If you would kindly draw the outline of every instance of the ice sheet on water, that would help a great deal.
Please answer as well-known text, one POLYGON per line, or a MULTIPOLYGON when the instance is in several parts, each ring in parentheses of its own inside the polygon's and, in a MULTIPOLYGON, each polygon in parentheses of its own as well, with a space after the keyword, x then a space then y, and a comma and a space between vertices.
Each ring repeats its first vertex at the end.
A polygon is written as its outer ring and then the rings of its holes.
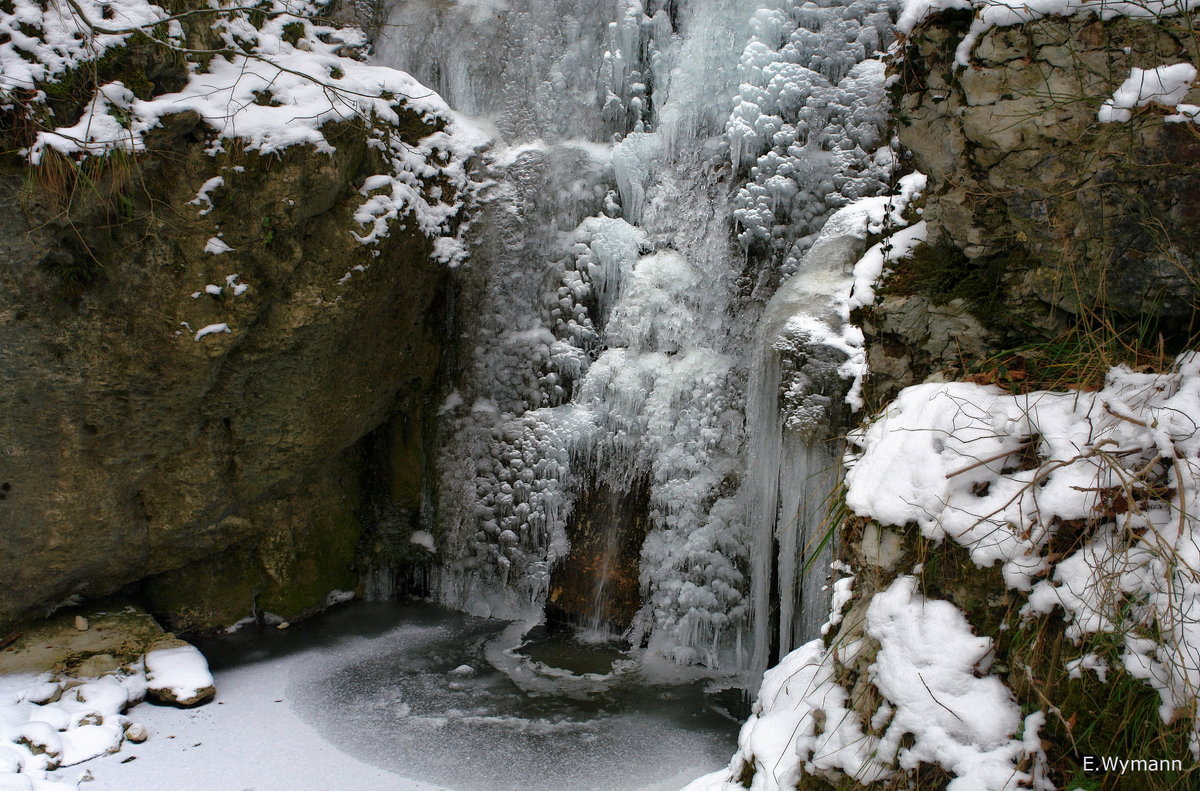
MULTIPOLYGON (((628 675, 607 685, 597 680, 589 696, 563 696, 560 690, 579 683, 579 677, 542 674, 538 695, 531 695, 483 657, 497 638, 500 652, 513 643, 497 633, 512 631, 503 625, 444 611, 436 619, 409 614, 403 623, 345 648, 327 647, 312 661, 299 666, 287 693, 296 710, 326 738, 355 757, 401 774, 465 791, 582 791, 598 788, 615 791, 678 787, 697 773, 718 767, 731 747, 732 724, 705 710, 699 684, 653 686, 628 675), (458 665, 470 665, 475 673, 452 674, 458 665)), ((525 672, 538 676, 536 666, 525 661, 525 672)), ((517 624, 516 639, 525 627, 517 624)))

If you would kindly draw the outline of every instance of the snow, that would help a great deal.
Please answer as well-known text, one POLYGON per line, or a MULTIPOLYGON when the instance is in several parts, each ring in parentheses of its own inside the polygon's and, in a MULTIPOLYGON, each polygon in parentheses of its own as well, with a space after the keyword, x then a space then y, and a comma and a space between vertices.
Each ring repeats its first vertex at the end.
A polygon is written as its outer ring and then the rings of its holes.
POLYGON ((227 323, 216 323, 205 326, 195 333, 194 341, 199 341, 204 337, 208 335, 220 333, 231 333, 232 331, 227 323))
MULTIPOLYGON (((235 138, 245 142, 247 149, 269 154, 303 142, 326 152, 334 150, 320 130, 326 122, 368 115, 396 124, 398 117, 386 95, 405 97, 418 113, 445 110, 439 99, 402 72, 368 65, 336 54, 337 49, 363 45, 362 32, 319 25, 304 15, 317 9, 304 3, 273 2, 261 27, 256 28, 245 13, 233 10, 214 16, 213 27, 231 50, 242 51, 241 42, 252 45, 246 55, 217 54, 204 70, 195 70, 182 91, 140 100, 118 82, 100 87, 91 110, 74 126, 41 133, 29 152, 30 160, 37 164, 47 147, 64 154, 101 153, 112 148, 143 150, 145 133, 159 124, 161 117, 190 110, 199 114, 219 138, 235 138), (289 42, 283 26, 294 23, 302 25, 304 45, 289 42), (113 107, 131 118, 124 124, 107 112, 113 107), (274 101, 259 102, 259 93, 274 101)), ((98 7, 91 8, 92 20, 102 20, 98 7)), ((71 11, 65 4, 60 13, 71 19, 71 11)), ((136 2, 128 3, 135 11, 141 8, 136 2)))
POLYGON ((1036 735, 1045 715, 1037 711, 1023 722, 1016 699, 998 678, 979 674, 992 648, 990 638, 974 636, 964 615, 950 602, 928 599, 917 592, 917 578, 903 575, 871 600, 866 617, 866 633, 878 640, 881 647, 868 673, 891 709, 890 721, 876 749, 882 756, 896 755, 901 769, 915 769, 921 762, 936 763, 954 773, 946 791, 996 791, 1032 787, 1049 791, 1054 787, 1040 773, 1033 776, 1016 768, 1032 758, 1035 768, 1046 762, 1036 735), (900 741, 908 733, 914 738, 911 746, 902 747, 900 741), (1023 724, 1024 739, 1012 738, 1023 724))
POLYGON ((260 791, 292 791, 297 788, 388 788, 397 791, 445 791, 434 786, 406 780, 346 754, 325 740, 288 705, 289 687, 295 663, 281 656, 218 674, 220 689, 218 699, 196 710, 144 706, 137 709, 138 719, 150 730, 150 740, 140 745, 127 744, 120 753, 93 761, 87 765, 95 781, 78 786, 89 791, 155 791, 166 788, 185 790, 254 788, 260 791), (137 760, 122 764, 132 755, 137 760))
MULTIPOLYGON (((367 47, 363 31, 320 23, 320 7, 305 0, 271 0, 252 9, 214 2, 210 25, 224 47, 202 66, 191 62, 187 84, 177 92, 141 98, 119 81, 99 86, 83 113, 72 122, 39 133, 24 154, 36 166, 50 150, 67 157, 102 156, 114 150, 145 151, 145 136, 168 116, 189 111, 198 114, 210 132, 209 154, 226 151, 226 141, 238 141, 244 150, 270 155, 301 144, 332 155, 335 148, 322 131, 329 122, 363 119, 370 126, 371 144, 383 152, 391 171, 367 179, 355 221, 366 228, 353 234, 363 245, 378 242, 401 217, 412 217, 418 230, 435 239, 435 258, 451 267, 461 264, 466 252, 450 226, 474 188, 463 162, 488 142, 487 134, 451 113, 442 100, 403 71, 366 64, 350 55, 367 47), (418 140, 400 140, 394 130, 406 113, 431 122, 442 120, 442 128, 418 140)), ((140 0, 101 3, 84 0, 77 10, 65 0, 53 0, 43 8, 30 0, 15 0, 12 12, 0 11, 0 103, 17 100, 35 107, 47 99, 43 92, 28 93, 37 81, 49 81, 124 42, 131 33, 107 34, 90 29, 140 28, 153 36, 152 24, 168 17, 164 10, 140 0)), ((212 192, 225 184, 223 176, 207 178, 190 202, 204 216, 213 210, 212 192)), ((169 46, 186 47, 179 22, 171 22, 169 46)), ((224 254, 231 249, 215 236, 204 247, 209 254, 224 254)))
POLYGON ((1049 16, 1068 16, 1079 13, 1092 13, 1106 20, 1123 16, 1145 19, 1157 19, 1190 11, 1197 7, 1195 0, 903 0, 902 11, 896 25, 897 31, 907 34, 931 14, 950 9, 975 10, 975 16, 969 29, 956 50, 956 62, 963 67, 969 63, 971 53, 980 36, 991 28, 1017 25, 1049 16))
MULTIPOLYGON (((652 711, 660 707, 668 716, 644 715, 624 701, 613 711, 598 711, 592 703, 529 695, 486 661, 483 646, 504 624, 478 622, 450 612, 382 604, 373 606, 379 617, 358 622, 352 620, 369 607, 350 608, 348 626, 313 624, 246 640, 238 659, 215 673, 220 691, 215 701, 195 710, 145 706, 133 710, 152 735, 144 744, 126 744, 119 754, 101 757, 86 766, 96 780, 78 787, 92 791, 135 791, 237 789, 292 791, 297 788, 384 789, 391 791, 591 791, 672 791, 700 772, 714 768, 729 749, 730 727, 706 722, 707 732, 668 712, 681 704, 676 694, 656 705, 654 691, 641 695, 652 711)), ((547 678, 552 691, 569 684, 571 680, 547 678)))
MULTIPOLYGON (((224 279, 225 283, 224 286, 216 284, 207 284, 204 289, 204 293, 218 297, 222 295, 227 288, 234 296, 240 296, 246 292, 249 288, 249 284, 238 282, 241 275, 235 274, 227 275, 224 279)), ((192 296, 194 298, 199 296, 201 292, 195 292, 192 296)), ((220 242, 215 239, 209 242, 215 241, 220 242)))
POLYGON ((834 584, 834 590, 830 607, 830 616, 828 620, 821 628, 822 635, 827 634, 829 630, 841 623, 844 616, 843 611, 853 598, 853 576, 837 580, 834 584))
MULTIPOLYGON (((204 252, 214 255, 218 255, 234 251, 231 247, 218 237, 211 237, 205 244, 204 252)), ((207 290, 214 287, 210 286, 205 289, 207 290)), ((217 287, 217 294, 221 290, 217 287)), ((209 293, 213 293, 211 290, 209 293)))
POLYGON ((129 670, 96 678, 62 679, 51 680, 50 674, 19 673, 0 676, 0 745, 0 788, 23 788, 32 791, 75 791, 75 783, 66 782, 60 771, 121 749, 126 730, 133 723, 125 714, 126 708, 141 701, 144 681, 140 668, 135 666, 129 670), (55 702, 46 702, 60 691, 61 695, 55 702))
MULTIPOLYGON (((13 0, 0 10, 0 104, 8 104, 17 90, 35 90, 38 83, 51 80, 125 42, 133 33, 91 33, 66 0, 51 0, 39 3, 34 0, 13 0)), ((79 0, 78 4, 90 20, 102 20, 101 26, 113 29, 151 26, 168 17, 163 9, 142 0, 126 0, 113 4, 95 0, 79 0), (110 10, 111 19, 105 19, 104 9, 110 10)))
MULTIPOLYGON (((1064 669, 1072 679, 1089 672, 1104 683, 1114 661, 1158 691, 1164 723, 1195 707, 1200 671, 1200 631, 1195 614, 1200 607, 1200 522, 1195 513, 1200 479, 1200 354, 1186 353, 1161 375, 1114 367, 1101 391, 1009 394, 997 388, 961 382, 928 383, 904 389, 882 414, 849 436, 846 505, 871 521, 863 539, 881 557, 892 526, 920 530, 930 539, 961 543, 981 567, 999 563, 1008 586, 1029 593, 1021 617, 1060 614, 1079 653, 1064 657, 1064 669), (1047 550, 1057 530, 1081 522, 1090 525, 1090 537, 1061 557, 1047 550), (1088 649, 1092 645, 1116 646, 1111 657, 1088 649), (1129 508, 1112 506, 1126 496, 1135 503, 1129 508), (1096 644, 1085 640, 1095 634, 1111 636, 1096 644)), ((766 675, 730 768, 695 781, 689 791, 736 791, 752 766, 751 790, 793 789, 801 772, 838 782, 847 776, 864 783, 887 779, 927 762, 950 772, 949 791, 1052 790, 1039 733, 1047 715, 1040 710, 1023 717, 1016 698, 992 670, 993 640, 974 633, 966 616, 953 603, 926 597, 914 576, 902 575, 864 601, 855 602, 855 578, 837 579, 826 638, 797 648, 766 675), (873 711, 861 711, 847 703, 867 643, 878 644, 865 673, 880 697, 873 711)), ((1200 733, 1191 742, 1200 754, 1200 733)))
POLYGON ((412 532, 409 539, 411 543, 415 544, 424 548, 431 553, 436 553, 437 549, 433 535, 427 531, 421 530, 417 530, 412 532))
POLYGON ((171 699, 180 701, 195 700, 206 691, 214 687, 213 679, 204 656, 194 646, 180 646, 174 648, 155 650, 146 654, 145 662, 148 690, 153 693, 167 693, 171 699))
POLYGON ((1186 63, 1178 63, 1150 69, 1132 68, 1129 76, 1116 90, 1111 99, 1107 100, 1098 111, 1098 120, 1102 122, 1127 122, 1132 118, 1132 108, 1143 107, 1153 103, 1176 110, 1177 116, 1195 117, 1200 111, 1196 106, 1181 104, 1197 75, 1196 67, 1186 63))
POLYGON ((221 176, 214 176, 204 182, 198 191, 194 199, 188 202, 188 205, 194 205, 203 207, 199 210, 199 215, 206 215, 211 212, 214 207, 212 200, 211 193, 218 188, 225 185, 225 179, 221 176))
MULTIPOLYGON (((1062 611, 1069 638, 1079 643, 1090 634, 1111 633, 1121 638, 1120 661, 1160 693, 1164 720, 1177 708, 1193 706, 1200 679, 1200 631, 1192 614, 1200 604, 1200 581, 1192 570, 1200 559, 1200 537, 1194 509, 1200 489, 1200 432, 1193 416, 1200 415, 1200 354, 1180 356, 1171 372, 1155 375, 1114 368, 1098 392, 1038 392, 1011 396, 994 387, 957 382, 918 385, 904 390, 877 420, 850 437, 857 450, 848 456, 847 505, 856 513, 886 525, 915 524, 928 539, 956 541, 981 568, 999 563, 1008 586, 1029 593, 1026 616, 1062 611), (1088 540, 1064 557, 1052 558, 1047 548, 1062 524, 1083 521, 1095 525, 1088 540), (1129 508, 1105 506, 1106 498, 1142 497, 1125 487, 1153 486, 1156 480, 1166 493, 1129 508), (1019 454, 1034 454, 1036 461, 1018 465, 1019 454), (1121 601, 1143 603, 1122 609, 1121 601)), ((1101 670, 1095 661, 1083 656, 1072 669, 1101 670)))
POLYGON ((837 667, 852 667, 861 645, 835 641, 828 648, 818 639, 795 650, 765 674, 759 696, 739 738, 739 751, 728 770, 707 776, 687 788, 702 791, 732 791, 745 787, 738 781, 744 764, 755 767, 750 791, 781 791, 796 787, 802 772, 836 782, 847 776, 862 784, 882 781, 924 762, 940 765, 953 775, 948 791, 1015 791, 1024 787, 1050 791, 1054 788, 1044 775, 1044 757, 1037 734, 1044 716, 1039 712, 1022 719, 1016 700, 999 679, 980 673, 981 662, 991 650, 991 639, 975 636, 962 613, 949 602, 928 599, 916 591, 916 578, 903 576, 872 598, 865 614, 865 632, 880 645, 867 673, 882 697, 868 724, 851 706, 849 690, 837 681, 837 667))
POLYGON ((925 240, 928 228, 924 220, 910 224, 905 212, 918 203, 927 184, 927 176, 914 171, 900 178, 894 195, 884 202, 877 198, 858 202, 867 212, 867 231, 876 234, 890 231, 885 239, 870 248, 854 266, 854 282, 848 304, 850 310, 872 304, 875 298, 874 285, 883 274, 887 263, 907 258, 917 246, 925 240))
POLYGON ((1080 657, 1065 662, 1065 667, 1068 672, 1068 677, 1074 679, 1082 678, 1084 669, 1093 671, 1101 682, 1105 682, 1109 671, 1108 663, 1094 653, 1088 653, 1080 657))

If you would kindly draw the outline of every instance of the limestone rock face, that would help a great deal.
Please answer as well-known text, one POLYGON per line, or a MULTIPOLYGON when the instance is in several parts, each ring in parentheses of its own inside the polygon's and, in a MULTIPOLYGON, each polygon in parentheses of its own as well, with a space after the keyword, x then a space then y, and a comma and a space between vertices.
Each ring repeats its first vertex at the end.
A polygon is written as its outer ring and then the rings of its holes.
MULTIPOLYGON (((1079 338, 1098 330, 1129 345, 1156 344, 1161 333, 1167 354, 1186 347, 1200 298, 1200 139, 1194 124, 1166 122, 1172 110, 1153 104, 1136 110, 1128 123, 1100 123, 1097 112, 1135 68, 1194 61, 1195 38, 1182 18, 1177 26, 1121 17, 1105 21, 1091 14, 1038 19, 1019 26, 992 28, 978 37, 965 67, 954 60, 971 21, 970 12, 948 11, 933 16, 913 31, 892 67, 896 133, 916 168, 929 176, 921 218, 928 222, 928 239, 910 258, 896 262, 879 290, 881 299, 855 316, 866 335, 869 368, 868 396, 880 405, 905 386, 948 375, 956 377, 994 354, 1061 337, 1079 338)), ((1200 91, 1194 89, 1183 101, 1200 102, 1200 91)))
MULTIPOLYGON (((1195 215, 1200 204, 1200 138, 1191 124, 1164 122, 1168 109, 1154 105, 1136 111, 1130 123, 1099 123, 1096 110, 1130 74, 1130 69, 1193 61, 1195 40, 1189 26, 1123 18, 1106 21, 1085 13, 1070 18, 1050 17, 1014 27, 994 28, 980 37, 965 68, 954 64, 955 49, 967 29, 961 12, 937 15, 911 34, 895 87, 899 139, 912 153, 916 167, 930 176, 924 217, 931 226, 930 247, 944 249, 944 291, 971 300, 978 315, 1003 337, 1038 328, 1052 331, 1086 313, 1104 313, 1118 324, 1150 316, 1168 336, 1187 322, 1200 294, 1200 236, 1195 215)), ((1200 91, 1184 99, 1197 102, 1200 91)))
MULTIPOLYGON (((174 578, 185 594, 160 579, 156 592, 186 626, 245 616, 259 595, 286 617, 319 602, 331 588, 354 586, 358 466, 355 444, 390 415, 414 409, 423 401, 440 355, 436 306, 445 285, 444 267, 429 260, 430 241, 400 224, 375 247, 363 247, 350 233, 363 179, 386 170, 363 127, 351 122, 326 133, 337 149, 332 156, 299 146, 269 157, 235 149, 210 157, 195 115, 170 116, 144 155, 96 160, 82 169, 54 160, 33 171, 10 157, 0 167, 0 334, 0 575, 0 623, 38 614, 71 596, 94 597, 150 575, 172 572, 202 559, 210 565, 174 578), (196 601, 186 614, 184 604, 215 561, 237 569, 242 581, 236 605, 196 601), (207 193, 212 207, 196 193, 217 175, 225 182, 207 193)), ((434 130, 419 121, 409 133, 420 137, 434 130)))

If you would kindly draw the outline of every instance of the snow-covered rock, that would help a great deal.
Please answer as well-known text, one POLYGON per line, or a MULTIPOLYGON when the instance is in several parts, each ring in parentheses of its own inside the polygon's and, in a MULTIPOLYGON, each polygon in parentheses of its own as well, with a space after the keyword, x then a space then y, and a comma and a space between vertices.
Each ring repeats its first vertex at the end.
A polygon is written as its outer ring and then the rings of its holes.
POLYGON ((152 651, 146 654, 145 660, 148 694, 157 701, 183 706, 193 706, 207 701, 215 695, 215 686, 207 662, 199 650, 191 646, 181 646, 173 648, 152 651))

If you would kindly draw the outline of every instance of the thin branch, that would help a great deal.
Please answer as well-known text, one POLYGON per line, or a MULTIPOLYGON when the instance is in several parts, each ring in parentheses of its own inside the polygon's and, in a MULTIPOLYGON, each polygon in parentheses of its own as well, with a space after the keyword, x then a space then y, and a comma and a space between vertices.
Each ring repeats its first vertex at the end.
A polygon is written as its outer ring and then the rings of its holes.
POLYGON ((995 455, 978 461, 968 466, 946 474, 945 478, 950 479, 974 469, 992 462, 1000 460, 1026 449, 1032 444, 1029 440, 1021 444, 1017 447, 1011 450, 1002 452, 995 455))

